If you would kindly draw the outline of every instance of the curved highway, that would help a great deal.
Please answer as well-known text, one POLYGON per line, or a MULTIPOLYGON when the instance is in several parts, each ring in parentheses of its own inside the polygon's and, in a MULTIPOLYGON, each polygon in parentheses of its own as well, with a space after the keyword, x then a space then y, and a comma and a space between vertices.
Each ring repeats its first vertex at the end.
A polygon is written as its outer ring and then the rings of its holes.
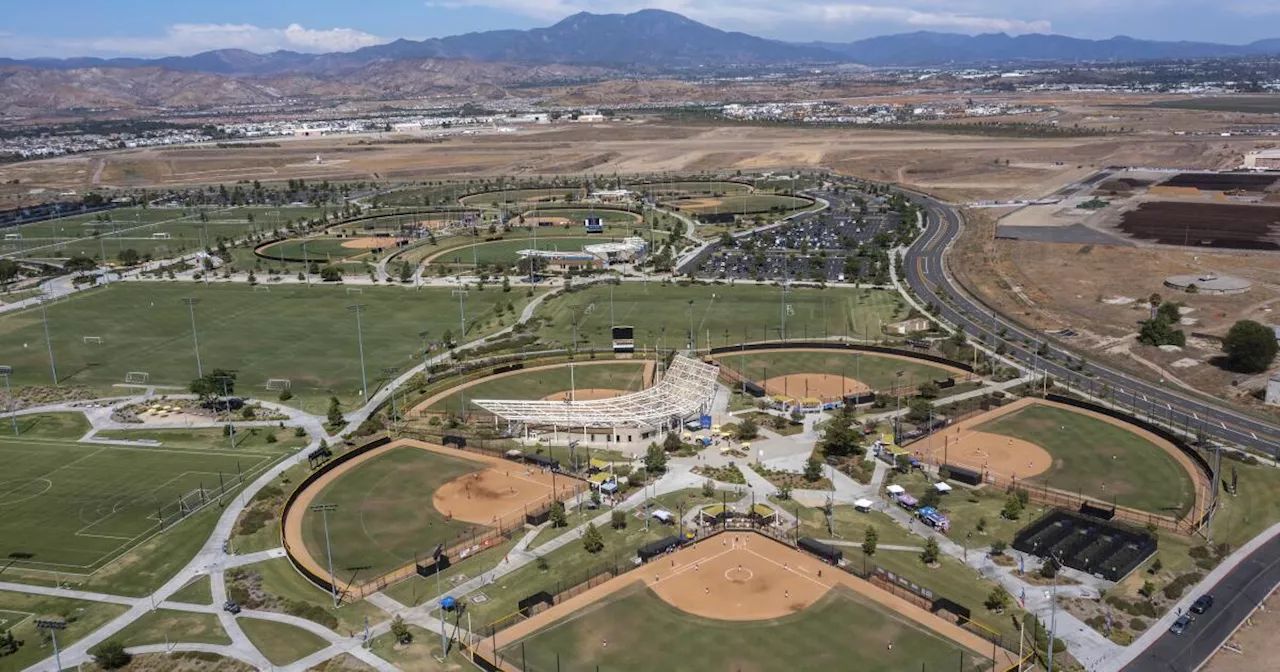
POLYGON ((947 205, 926 196, 914 195, 913 201, 925 209, 927 229, 904 255, 903 274, 908 285, 922 300, 938 306, 940 318, 951 324, 961 326, 970 337, 988 336, 990 343, 1004 342, 1009 356, 1032 369, 1045 372, 1078 388, 1097 391, 1105 384, 1111 386, 1113 402, 1131 409, 1135 415, 1145 416, 1193 432, 1199 431, 1223 442, 1248 447, 1264 455, 1275 456, 1280 449, 1280 427, 1222 405, 1216 404, 1169 385, 1158 384, 1087 360, 1080 371, 1067 367, 1066 362, 1079 362, 1080 356, 1058 346, 1046 334, 1035 332, 1002 317, 968 296, 947 274, 945 253, 962 228, 960 215, 947 205), (1049 351, 1045 357, 1036 354, 1037 344, 1048 343, 1049 351), (1024 344, 1025 339, 1034 344, 1029 347, 1024 344))
MULTIPOLYGON (((959 213, 941 202, 923 195, 913 195, 913 201, 925 210, 926 232, 903 254, 903 278, 919 298, 936 306, 942 320, 963 328, 969 336, 986 337, 989 343, 1004 343, 1010 357, 1027 366, 1070 382, 1073 386, 1097 390, 1105 383, 1113 389, 1112 400, 1140 414, 1195 432, 1199 431, 1220 441, 1245 446, 1269 456, 1280 452, 1280 427, 1207 400, 1108 367, 1086 362, 1080 371, 1064 366, 1067 361, 1079 361, 1079 356, 1056 345, 1042 333, 1037 333, 1002 317, 967 295, 948 275, 945 256, 950 245, 960 233, 962 222, 959 213), (1037 355, 1038 343, 1047 343, 1049 350, 1046 356, 1037 355)), ((1164 631, 1141 651, 1128 652, 1127 662, 1117 660, 1115 667, 1128 672, 1192 672, 1200 668, 1248 617, 1256 605, 1280 583, 1280 537, 1273 537, 1247 555, 1209 589, 1218 599, 1212 611, 1198 618, 1183 636, 1164 631)), ((1168 615, 1151 627, 1167 627, 1168 615)))

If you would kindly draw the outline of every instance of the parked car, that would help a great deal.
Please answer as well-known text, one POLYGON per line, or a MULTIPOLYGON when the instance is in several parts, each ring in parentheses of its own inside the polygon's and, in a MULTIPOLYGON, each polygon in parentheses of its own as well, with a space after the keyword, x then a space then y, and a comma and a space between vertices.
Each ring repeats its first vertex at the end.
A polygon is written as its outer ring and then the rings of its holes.
POLYGON ((1190 611, 1196 614, 1204 614, 1211 608, 1214 602, 1213 596, 1206 594, 1196 599, 1190 607, 1190 611))
POLYGON ((1190 614, 1184 614, 1177 618, 1177 619, 1170 628, 1170 632, 1176 635, 1180 635, 1184 633, 1193 620, 1190 614))
POLYGON ((240 605, 236 602, 232 600, 228 600, 224 603, 223 608, 224 610, 234 615, 240 613, 241 609, 240 605))

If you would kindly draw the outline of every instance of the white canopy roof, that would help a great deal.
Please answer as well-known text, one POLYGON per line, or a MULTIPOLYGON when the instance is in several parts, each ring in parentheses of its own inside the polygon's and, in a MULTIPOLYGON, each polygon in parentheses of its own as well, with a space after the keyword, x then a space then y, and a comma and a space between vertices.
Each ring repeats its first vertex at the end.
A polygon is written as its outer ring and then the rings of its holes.
POLYGON ((872 500, 864 498, 859 498, 854 503, 855 508, 864 509, 870 509, 873 505, 872 500))
POLYGON ((944 482, 939 482, 934 485, 934 488, 939 492, 948 492, 952 490, 952 487, 948 484, 944 482))
POLYGON ((902 494, 906 490, 901 486, 896 484, 892 484, 886 487, 886 491, 894 495, 902 494))
POLYGON ((654 386, 636 393, 605 399, 579 401, 475 400, 475 404, 507 420, 544 426, 585 427, 654 426, 670 419, 683 419, 699 413, 710 404, 715 392, 718 368, 684 356, 676 355, 661 382, 654 386))

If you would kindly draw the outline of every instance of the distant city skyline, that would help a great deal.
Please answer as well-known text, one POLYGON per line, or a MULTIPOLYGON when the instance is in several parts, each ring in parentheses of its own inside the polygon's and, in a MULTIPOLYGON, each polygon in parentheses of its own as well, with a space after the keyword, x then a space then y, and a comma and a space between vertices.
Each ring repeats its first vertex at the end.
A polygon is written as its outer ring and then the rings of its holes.
POLYGON ((17 58, 89 56, 159 57, 235 47, 261 53, 284 49, 305 52, 348 51, 401 38, 418 39, 497 29, 524 29, 548 25, 579 11, 620 14, 646 8, 668 9, 722 29, 789 41, 849 41, 880 35, 923 30, 972 34, 991 32, 1052 33, 1095 39, 1124 35, 1142 39, 1203 41, 1239 44, 1280 35, 1280 3, 1269 0, 1134 0, 1124 3, 1083 0, 1067 3, 1029 3, 1022 0, 870 0, 863 2, 800 0, 782 4, 766 0, 661 0, 652 3, 623 0, 383 0, 357 5, 329 0, 275 0, 266 3, 243 0, 222 0, 218 3, 174 3, 155 0, 120 0, 107 4, 85 0, 67 0, 55 3, 11 3, 0 20, 0 56, 17 58))

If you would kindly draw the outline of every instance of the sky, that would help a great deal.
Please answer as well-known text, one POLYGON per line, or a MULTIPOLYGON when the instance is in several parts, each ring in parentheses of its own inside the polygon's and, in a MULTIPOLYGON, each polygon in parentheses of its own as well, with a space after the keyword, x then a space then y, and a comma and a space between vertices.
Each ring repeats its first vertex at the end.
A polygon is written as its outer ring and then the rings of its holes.
POLYGON ((42 2, 6 0, 0 16, 0 57, 141 56, 187 55, 218 48, 241 48, 259 52, 287 49, 304 52, 347 51, 400 38, 417 39, 504 28, 524 29, 547 25, 578 11, 616 13, 654 7, 674 11, 719 28, 790 41, 849 41, 873 36, 921 30, 974 34, 987 32, 1054 33, 1090 38, 1105 38, 1120 34, 1147 39, 1208 41, 1237 44, 1280 35, 1280 0, 1072 0, 1068 2, 1036 2, 1029 0, 786 0, 430 0, 218 0, 214 2, 159 0, 54 0, 42 2))

